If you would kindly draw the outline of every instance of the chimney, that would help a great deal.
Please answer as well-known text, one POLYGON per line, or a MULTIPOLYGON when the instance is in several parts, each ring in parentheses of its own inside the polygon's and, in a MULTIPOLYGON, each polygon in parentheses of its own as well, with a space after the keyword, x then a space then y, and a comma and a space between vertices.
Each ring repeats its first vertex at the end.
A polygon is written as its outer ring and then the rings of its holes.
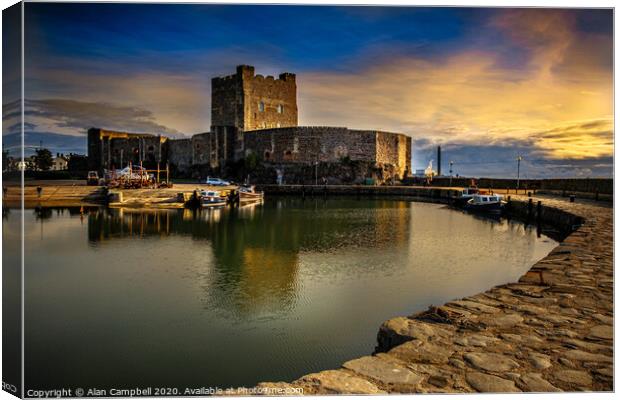
POLYGON ((438 146, 437 151, 437 175, 440 176, 441 176, 441 146, 438 146))

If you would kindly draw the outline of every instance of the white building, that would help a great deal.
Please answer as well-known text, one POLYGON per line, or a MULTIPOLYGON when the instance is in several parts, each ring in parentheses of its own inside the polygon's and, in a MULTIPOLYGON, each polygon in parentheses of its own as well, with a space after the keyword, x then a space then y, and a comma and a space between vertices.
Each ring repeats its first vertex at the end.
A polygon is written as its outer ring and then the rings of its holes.
POLYGON ((53 158, 53 162, 51 168, 51 170, 56 171, 67 170, 68 168, 68 161, 65 157, 61 156, 56 156, 58 157, 53 158))

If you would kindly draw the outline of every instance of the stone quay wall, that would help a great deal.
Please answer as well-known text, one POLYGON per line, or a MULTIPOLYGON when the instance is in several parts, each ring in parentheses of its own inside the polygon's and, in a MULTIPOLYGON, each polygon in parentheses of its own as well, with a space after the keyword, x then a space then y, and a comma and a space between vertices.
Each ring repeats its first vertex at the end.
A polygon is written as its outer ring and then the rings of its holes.
MULTIPOLYGON (((452 301, 413 315, 393 318, 385 322, 379 329, 377 347, 372 355, 344 362, 340 368, 308 374, 292 382, 265 382, 257 384, 258 388, 302 388, 305 394, 453 393, 498 392, 613 391, 613 208, 583 199, 572 203, 563 198, 512 196, 512 212, 522 216, 538 216, 571 233, 548 255, 536 263, 517 282, 496 286, 485 292, 452 301)), ((429 200, 438 201, 450 192, 446 189, 417 188, 412 192, 419 194, 426 192, 429 200)), ((394 195, 405 193, 413 188, 402 187, 381 189, 359 189, 363 191, 394 195)), ((358 188, 342 188, 333 191, 342 194, 353 194, 358 188)), ((310 189, 289 188, 288 192, 310 189)), ((265 187, 268 192, 276 192, 270 187, 265 187)), ((311 189, 321 190, 320 185, 311 189)))
MULTIPOLYGON (((561 179, 521 179, 518 186, 522 189, 530 189, 570 193, 570 192, 600 194, 613 195, 613 178, 563 178, 561 179)), ((476 179, 477 186, 485 188, 504 189, 513 189, 517 187, 517 179, 483 178, 476 179)), ((452 177, 452 186, 461 186, 465 187, 471 184, 471 178, 452 177)), ((432 184, 434 186, 450 186, 450 177, 434 177, 432 184)))

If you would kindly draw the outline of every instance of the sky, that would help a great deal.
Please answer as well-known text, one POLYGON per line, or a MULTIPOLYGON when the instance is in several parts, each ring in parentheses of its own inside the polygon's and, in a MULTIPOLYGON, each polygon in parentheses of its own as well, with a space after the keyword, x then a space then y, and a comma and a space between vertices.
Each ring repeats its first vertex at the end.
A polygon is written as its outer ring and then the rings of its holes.
MULTIPOLYGON (((182 137, 210 130, 210 78, 233 73, 238 64, 254 65, 258 74, 277 76, 282 71, 297 73, 299 124, 385 130, 404 133, 413 138, 413 169, 420 169, 436 158, 436 145, 442 145, 445 172, 452 160, 454 173, 467 176, 514 177, 518 156, 522 156, 521 177, 610 177, 613 173, 613 15, 610 9, 555 9, 287 6, 231 5, 26 3, 25 28, 25 137, 28 145, 49 147, 55 152, 86 152, 86 129, 95 127, 182 137)), ((3 136, 5 148, 16 144, 19 136, 19 98, 5 95, 3 102, 3 136)))

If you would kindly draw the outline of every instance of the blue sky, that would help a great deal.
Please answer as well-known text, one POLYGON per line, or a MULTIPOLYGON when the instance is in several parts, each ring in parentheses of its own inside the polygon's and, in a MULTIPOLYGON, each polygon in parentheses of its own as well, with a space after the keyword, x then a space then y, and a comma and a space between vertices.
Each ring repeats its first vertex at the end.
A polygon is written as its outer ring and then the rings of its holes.
MULTIPOLYGON (((49 136, 48 146, 57 151, 76 151, 76 140, 91 126, 183 136, 210 130, 210 78, 233 73, 237 64, 253 64, 259 74, 276 75, 284 71, 297 73, 300 125, 330 125, 404 132, 414 140, 413 166, 422 169, 434 156, 434 148, 439 143, 462 175, 511 176, 513 167, 501 163, 522 154, 525 159, 523 172, 527 176, 611 176, 613 147, 612 72, 612 14, 610 10, 496 9, 388 7, 261 6, 27 3, 25 23, 27 140, 49 136)), ((5 97, 3 135, 16 133, 8 116, 16 105, 5 97)))

